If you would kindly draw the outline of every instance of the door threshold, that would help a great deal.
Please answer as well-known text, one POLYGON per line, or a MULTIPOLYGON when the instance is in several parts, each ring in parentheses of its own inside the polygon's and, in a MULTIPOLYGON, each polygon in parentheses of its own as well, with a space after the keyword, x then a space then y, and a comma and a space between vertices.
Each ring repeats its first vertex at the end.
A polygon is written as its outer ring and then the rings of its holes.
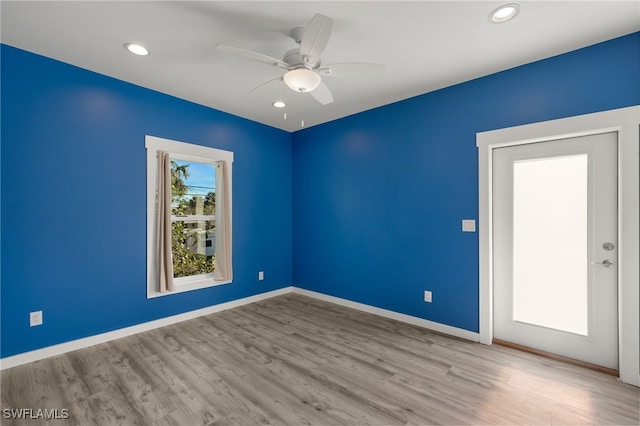
POLYGON ((574 365, 608 374, 619 378, 619 372, 618 370, 605 367, 579 360, 547 352, 510 342, 494 338, 491 343, 498 345, 518 350, 540 356, 564 362, 574 365))

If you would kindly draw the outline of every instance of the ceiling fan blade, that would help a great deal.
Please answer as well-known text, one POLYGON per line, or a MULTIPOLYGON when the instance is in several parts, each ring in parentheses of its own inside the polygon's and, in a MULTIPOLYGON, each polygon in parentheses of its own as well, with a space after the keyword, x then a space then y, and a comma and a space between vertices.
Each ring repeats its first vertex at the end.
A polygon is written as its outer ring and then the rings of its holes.
POLYGON ((304 33, 300 42, 300 54, 303 56, 309 56, 318 59, 328 43, 329 39, 331 35, 333 20, 326 16, 319 14, 315 14, 305 29, 304 33))
POLYGON ((286 69, 292 68, 286 63, 278 59, 259 53, 252 51, 247 50, 232 46, 224 45, 217 45, 216 48, 217 50, 241 56, 271 65, 280 67, 286 69))
POLYGON ((322 82, 321 82, 319 86, 310 93, 315 99, 323 105, 331 104, 334 100, 331 92, 327 86, 322 82))
POLYGON ((246 93, 249 94, 250 94, 256 90, 266 85, 278 80, 283 81, 283 76, 282 76, 271 79, 255 87, 248 92, 246 93))
POLYGON ((329 77, 358 77, 367 74, 381 73, 386 69, 386 65, 382 64, 358 62, 352 62, 350 63, 343 63, 329 64, 317 69, 319 75, 329 77))

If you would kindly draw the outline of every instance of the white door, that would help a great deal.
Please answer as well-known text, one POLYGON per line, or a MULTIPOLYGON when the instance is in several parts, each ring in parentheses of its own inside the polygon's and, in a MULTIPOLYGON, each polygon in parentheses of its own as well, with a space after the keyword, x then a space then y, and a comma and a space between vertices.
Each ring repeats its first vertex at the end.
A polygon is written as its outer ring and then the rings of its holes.
POLYGON ((618 370, 617 280, 617 133, 600 134, 493 149, 493 218, 494 338, 618 370))

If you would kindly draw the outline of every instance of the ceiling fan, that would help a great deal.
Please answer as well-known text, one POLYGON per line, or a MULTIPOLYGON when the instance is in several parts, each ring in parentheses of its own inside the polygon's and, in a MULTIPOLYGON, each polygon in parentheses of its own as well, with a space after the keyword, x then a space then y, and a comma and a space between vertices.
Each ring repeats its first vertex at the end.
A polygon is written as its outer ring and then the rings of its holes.
POLYGON ((382 72, 386 65, 373 63, 355 62, 330 64, 322 66, 320 57, 327 45, 331 35, 333 20, 321 14, 315 14, 307 26, 294 28, 290 34, 299 47, 286 52, 281 60, 259 53, 232 46, 224 45, 215 46, 218 50, 234 54, 281 68, 287 71, 284 75, 268 81, 258 86, 251 91, 277 80, 283 80, 286 85, 294 91, 311 94, 318 102, 325 105, 333 102, 333 95, 322 79, 322 77, 341 77, 358 76, 365 73, 382 72))

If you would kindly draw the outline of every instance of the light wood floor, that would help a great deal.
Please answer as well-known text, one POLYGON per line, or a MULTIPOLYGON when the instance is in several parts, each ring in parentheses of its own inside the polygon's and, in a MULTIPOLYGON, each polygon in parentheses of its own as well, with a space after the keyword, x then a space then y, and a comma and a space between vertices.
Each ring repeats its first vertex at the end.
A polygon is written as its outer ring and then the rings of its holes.
MULTIPOLYGON (((413 326, 298 295, 290 294, 2 371, 1 408, 68 408, 71 419, 54 421, 50 424, 214 425, 284 425, 497 424, 640 424, 639 390, 608 375, 495 345, 490 347, 445 336, 413 326)), ((46 424, 43 420, 16 421, 0 418, 2 425, 46 424)))

